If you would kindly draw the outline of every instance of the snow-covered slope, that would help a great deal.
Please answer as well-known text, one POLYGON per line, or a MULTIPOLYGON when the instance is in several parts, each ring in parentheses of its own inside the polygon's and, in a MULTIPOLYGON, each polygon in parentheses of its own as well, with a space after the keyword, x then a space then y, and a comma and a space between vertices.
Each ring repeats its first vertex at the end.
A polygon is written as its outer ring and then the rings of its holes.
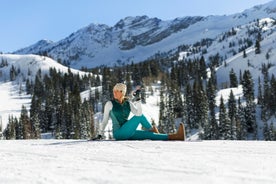
POLYGON ((112 27, 105 25, 92 24, 77 31, 61 41, 54 43, 47 41, 41 41, 29 47, 21 49, 15 52, 19 54, 34 53, 47 53, 57 60, 60 59, 64 62, 70 62, 72 67, 76 68, 87 67, 93 67, 101 65, 111 65, 143 61, 148 58, 159 52, 166 52, 170 50, 175 49, 180 45, 187 44, 192 44, 205 38, 209 38, 214 39, 218 35, 236 26, 246 24, 254 20, 268 17, 272 17, 276 18, 276 0, 266 4, 254 7, 243 12, 227 16, 190 17, 177 18, 170 21, 163 21, 157 18, 150 18, 146 16, 128 17, 119 21, 117 24, 112 27))
MULTIPOLYGON (((34 55, 22 55, 4 54, 0 54, 0 103, 1 101, 0 110, 0 123, 3 122, 3 128, 5 128, 8 121, 9 116, 12 115, 19 118, 21 111, 22 104, 29 109, 31 99, 30 95, 26 95, 25 86, 27 79, 34 81, 36 75, 39 69, 41 71, 41 75, 48 74, 50 68, 54 68, 62 73, 68 73, 68 68, 60 64, 54 60, 50 58, 42 56, 34 55), (10 74, 13 67, 16 73, 17 73, 15 78, 12 81, 10 74)), ((71 69, 71 73, 83 75, 86 73, 75 69, 71 69)))
MULTIPOLYGON (((4 62, 3 66, 0 66, 0 82, 10 80, 10 71, 13 66, 17 71, 19 69, 18 75, 18 79, 22 80, 31 79, 33 80, 39 69, 41 70, 42 74, 42 75, 47 74, 48 74, 50 68, 56 68, 56 70, 61 72, 64 73, 68 72, 68 67, 66 67, 62 65, 56 61, 48 57, 35 55, 25 55, 5 54, 0 54, 0 64, 4 62)), ((79 74, 81 75, 86 73, 75 69, 71 69, 71 72, 75 74, 79 74)))
POLYGON ((61 140, 22 140, 18 141, 0 141, 0 181, 4 184, 12 184, 16 183, 25 184, 59 184, 63 183, 70 184, 89 184, 93 183, 102 184, 108 183, 117 184, 139 184, 143 183, 160 184, 166 184, 170 183, 177 184, 234 184, 271 184, 276 183, 276 169, 275 165, 276 159, 276 142, 250 141, 214 141, 192 142, 140 141, 109 141, 61 140))
POLYGON ((216 54, 211 51, 212 50, 216 52, 220 49, 220 54, 225 56, 228 54, 229 58, 225 60, 222 66, 217 69, 217 76, 219 87, 222 87, 223 84, 229 83, 229 73, 232 68, 238 77, 240 72, 240 71, 249 70, 252 75, 253 79, 255 82, 255 90, 257 93, 258 83, 258 77, 263 78, 262 71, 262 64, 270 64, 272 65, 269 70, 269 74, 276 74, 276 27, 275 20, 268 18, 259 20, 260 24, 267 22, 268 24, 262 28, 262 32, 261 33, 262 37, 262 41, 260 42, 261 54, 255 54, 255 43, 254 41, 253 46, 246 49, 246 57, 243 56, 243 52, 237 52, 237 55, 231 56, 232 52, 228 52, 226 48, 223 52, 223 46, 228 46, 230 42, 234 41, 236 43, 236 47, 232 47, 231 49, 238 51, 238 47, 240 47, 238 44, 239 39, 246 38, 247 30, 248 28, 252 27, 254 23, 249 24, 245 25, 238 29, 236 35, 228 39, 228 41, 219 43, 218 41, 213 43, 214 47, 210 47, 210 51, 209 54, 216 54))
POLYGON ((20 116, 22 105, 29 109, 31 100, 31 96, 30 95, 26 95, 26 93, 22 93, 21 94, 19 85, 15 84, 11 82, 0 82, 0 103, 1 101, 0 110, 0 126, 2 125, 2 129, 6 128, 9 118, 9 116, 18 117, 20 116))

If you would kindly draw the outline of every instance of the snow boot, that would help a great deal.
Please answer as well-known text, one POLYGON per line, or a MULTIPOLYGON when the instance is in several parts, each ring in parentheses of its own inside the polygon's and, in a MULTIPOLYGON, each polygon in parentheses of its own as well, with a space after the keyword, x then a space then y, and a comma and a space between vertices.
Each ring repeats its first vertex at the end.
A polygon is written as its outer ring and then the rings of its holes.
POLYGON ((169 140, 176 140, 185 141, 185 128, 183 123, 180 123, 177 133, 173 134, 169 134, 168 136, 169 140))

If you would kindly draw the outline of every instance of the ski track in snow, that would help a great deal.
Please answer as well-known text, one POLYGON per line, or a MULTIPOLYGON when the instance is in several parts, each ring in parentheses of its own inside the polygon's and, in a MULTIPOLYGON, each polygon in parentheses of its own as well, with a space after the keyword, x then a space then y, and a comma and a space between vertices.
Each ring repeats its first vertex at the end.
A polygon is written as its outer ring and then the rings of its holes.
POLYGON ((276 161, 276 142, 252 141, 206 141, 184 142, 148 141, 96 141, 74 140, 8 140, 6 141, 0 141, 0 183, 7 184, 15 183, 24 184, 51 183, 49 184, 102 183, 156 183, 160 184, 177 183, 206 183, 214 184, 227 183, 231 184, 242 183, 254 184, 255 183, 266 184, 276 183, 276 169, 275 165, 276 161))

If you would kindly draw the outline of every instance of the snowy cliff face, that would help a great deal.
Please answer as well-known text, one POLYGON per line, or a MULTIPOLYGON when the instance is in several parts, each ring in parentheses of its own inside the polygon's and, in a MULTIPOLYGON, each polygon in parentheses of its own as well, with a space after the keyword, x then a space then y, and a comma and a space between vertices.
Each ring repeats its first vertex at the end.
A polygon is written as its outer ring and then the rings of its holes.
MULTIPOLYGON (((56 43, 45 44, 45 41, 41 41, 29 47, 21 49, 15 52, 17 54, 26 54, 30 53, 35 54, 41 54, 46 53, 51 56, 56 60, 60 59, 66 62, 71 62, 72 66, 78 68, 82 66, 90 67, 102 65, 114 65, 120 61, 124 62, 129 61, 140 61, 156 53, 159 50, 146 49, 147 46, 155 44, 177 32, 182 30, 203 19, 202 17, 188 17, 176 19, 172 21, 165 21, 155 18, 149 18, 146 16, 139 16, 135 17, 127 17, 119 21, 113 28, 105 25, 100 25, 92 24, 79 30, 68 37, 56 43), (148 53, 144 54, 144 52, 137 57, 137 52, 140 52, 144 46, 148 53), (132 59, 135 55, 137 59, 132 59)), ((177 47, 178 43, 173 46, 177 47)))
POLYGON ((123 50, 129 50, 133 49, 137 46, 145 46, 153 44, 158 42, 168 37, 172 34, 182 30, 197 22, 201 21, 204 17, 188 17, 176 19, 172 21, 163 21, 159 19, 155 18, 150 19, 146 15, 141 17, 128 17, 120 21, 114 26, 115 30, 119 30, 119 47, 123 50))
POLYGON ((66 38, 55 43, 43 40, 29 47, 19 50, 13 53, 20 54, 37 54, 46 53, 55 59, 63 62, 70 63, 73 68, 89 67, 87 68, 103 65, 109 65, 107 66, 126 64, 133 62, 140 62, 150 57, 159 52, 166 52, 176 48, 181 45, 188 44, 192 44, 205 38, 215 39, 220 34, 236 26, 246 24, 256 19, 260 19, 268 17, 276 18, 276 0, 264 5, 256 6, 241 13, 227 16, 190 17, 185 17, 167 21, 164 21, 157 18, 150 18, 146 16, 128 17, 121 20, 112 27, 101 24, 92 24, 77 31, 66 38))

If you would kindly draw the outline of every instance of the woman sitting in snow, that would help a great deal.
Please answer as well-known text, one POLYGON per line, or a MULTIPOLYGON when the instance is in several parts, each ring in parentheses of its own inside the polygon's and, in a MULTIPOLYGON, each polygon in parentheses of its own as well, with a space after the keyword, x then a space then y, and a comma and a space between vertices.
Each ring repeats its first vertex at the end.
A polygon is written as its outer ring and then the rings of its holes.
POLYGON ((104 109, 104 114, 103 121, 101 124, 100 132, 103 133, 110 117, 112 121, 113 136, 115 140, 143 140, 147 139, 152 140, 185 140, 185 133, 184 126, 181 122, 178 131, 174 134, 160 134, 155 126, 152 126, 146 118, 142 113, 141 102, 137 101, 133 103, 126 98, 125 99, 126 89, 126 84, 119 83, 114 86, 113 91, 114 99, 106 103, 104 109), (137 130, 137 126, 141 124, 146 130, 137 130), (130 119, 128 119, 131 111, 135 115, 130 119))

